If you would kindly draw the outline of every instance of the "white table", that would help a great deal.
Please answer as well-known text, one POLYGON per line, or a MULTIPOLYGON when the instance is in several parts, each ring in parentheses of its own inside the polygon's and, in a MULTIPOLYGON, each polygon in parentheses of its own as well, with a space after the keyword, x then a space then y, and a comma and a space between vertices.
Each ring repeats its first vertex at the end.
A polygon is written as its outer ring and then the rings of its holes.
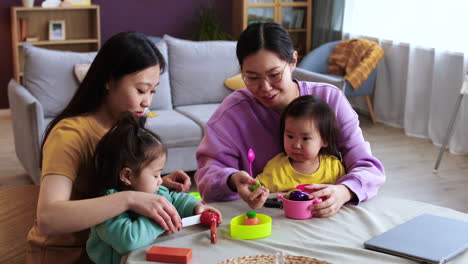
MULTIPOLYGON (((218 244, 211 245, 209 237, 209 228, 201 225, 189 226, 176 234, 159 237, 153 245, 172 247, 193 248, 193 257, 190 264, 215 263, 232 258, 265 254, 276 254, 280 249, 288 254, 315 258, 335 263, 415 263, 415 262, 402 258, 368 250, 363 248, 363 242, 423 213, 428 213, 468 221, 468 215, 454 210, 425 203, 386 197, 377 197, 358 206, 345 206, 334 216, 327 218, 313 218, 305 220, 294 220, 285 217, 282 209, 270 208, 263 208, 257 212, 271 216, 273 220, 272 234, 266 238, 254 240, 242 240, 231 238, 229 234, 229 225, 230 219, 249 210, 248 206, 242 200, 210 204, 216 207, 222 212, 224 221, 218 228, 218 244)), ((153 263, 145 261, 145 253, 150 246, 133 251, 129 254, 127 260, 128 264, 153 263)), ((468 251, 465 252, 451 260, 449 264, 468 264, 468 251)))

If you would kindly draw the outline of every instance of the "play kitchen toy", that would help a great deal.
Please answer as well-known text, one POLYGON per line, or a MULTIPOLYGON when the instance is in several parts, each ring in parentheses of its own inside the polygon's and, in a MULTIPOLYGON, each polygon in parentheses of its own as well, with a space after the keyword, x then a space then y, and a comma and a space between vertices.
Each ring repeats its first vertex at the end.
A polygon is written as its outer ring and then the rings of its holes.
POLYGON ((246 225, 245 222, 248 217, 246 213, 233 218, 230 223, 230 233, 231 237, 239 239, 246 239, 244 240, 257 239, 262 238, 270 236, 272 227, 272 218, 269 216, 261 214, 255 214, 258 219, 258 224, 254 225, 246 225))
POLYGON ((278 198, 282 199, 282 204, 286 217, 294 219, 300 219, 298 220, 307 219, 313 217, 312 211, 310 210, 310 206, 314 204, 322 202, 322 199, 318 197, 312 200, 308 198, 309 193, 302 191, 298 189, 294 189, 285 194, 285 193, 278 194, 278 198))
MULTIPOLYGON (((254 153, 253 149, 249 148, 248 153, 249 171, 251 177, 254 177, 252 170, 252 164, 255 159, 255 151, 254 153)), ((259 188, 261 185, 259 178, 259 177, 256 178, 257 182, 257 185, 254 185, 250 186, 250 189, 253 191, 259 188)))

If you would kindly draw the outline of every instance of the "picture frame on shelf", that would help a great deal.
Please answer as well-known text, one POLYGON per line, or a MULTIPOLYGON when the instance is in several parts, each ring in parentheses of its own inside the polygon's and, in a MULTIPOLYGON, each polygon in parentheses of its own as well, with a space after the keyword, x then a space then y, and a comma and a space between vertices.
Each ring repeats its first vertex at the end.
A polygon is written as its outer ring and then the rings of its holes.
POLYGON ((65 20, 52 20, 50 21, 49 22, 49 40, 65 40, 66 36, 65 20))

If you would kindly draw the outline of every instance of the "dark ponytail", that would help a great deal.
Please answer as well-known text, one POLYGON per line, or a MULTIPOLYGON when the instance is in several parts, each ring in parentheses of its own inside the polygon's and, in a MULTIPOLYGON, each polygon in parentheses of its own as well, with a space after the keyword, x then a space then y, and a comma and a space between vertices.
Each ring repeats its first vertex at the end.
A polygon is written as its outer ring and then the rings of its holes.
POLYGON ((94 177, 91 181, 91 197, 102 196, 106 190, 111 189, 123 190, 127 189, 120 179, 120 172, 125 168, 131 169, 134 174, 138 175, 140 171, 155 159, 163 155, 167 155, 167 149, 158 135, 145 128, 146 117, 138 117, 130 112, 124 112, 109 131, 103 137, 97 144, 93 160, 94 170, 95 172, 94 177))

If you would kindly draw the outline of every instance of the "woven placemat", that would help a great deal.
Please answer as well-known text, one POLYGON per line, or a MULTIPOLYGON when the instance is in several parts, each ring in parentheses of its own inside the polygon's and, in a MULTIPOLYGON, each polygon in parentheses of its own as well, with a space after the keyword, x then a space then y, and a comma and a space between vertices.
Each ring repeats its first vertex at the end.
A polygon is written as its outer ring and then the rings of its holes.
MULTIPOLYGON (((254 256, 246 256, 235 258, 230 259, 217 263, 220 264, 241 264, 239 263, 246 264, 275 264, 277 259, 277 255, 258 255, 254 256)), ((291 256, 289 255, 284 257, 285 259, 284 264, 332 264, 323 260, 301 256, 291 256)))

